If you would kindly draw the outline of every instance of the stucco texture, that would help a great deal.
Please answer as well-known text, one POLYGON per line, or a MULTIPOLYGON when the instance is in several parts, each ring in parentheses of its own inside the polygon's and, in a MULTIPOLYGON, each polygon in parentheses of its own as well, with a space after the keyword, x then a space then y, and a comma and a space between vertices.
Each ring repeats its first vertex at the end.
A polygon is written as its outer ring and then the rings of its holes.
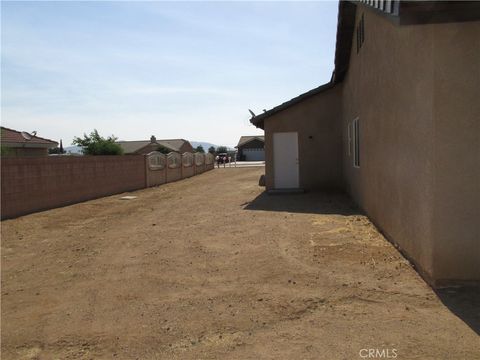
POLYGON ((480 81, 479 55, 480 51, 480 22, 426 25, 397 26, 361 6, 357 6, 357 20, 363 14, 365 18, 365 42, 358 54, 352 49, 349 70, 343 85, 344 90, 342 103, 344 171, 348 191, 374 222, 414 263, 427 280, 436 285, 472 280, 480 280, 479 252, 479 157, 478 88, 480 81), (348 150, 348 124, 357 116, 360 122, 360 168, 354 168, 348 150))
POLYGON ((480 105, 478 96, 480 92, 480 21, 467 23, 455 23, 435 26, 434 31, 434 144, 434 233, 435 244, 434 249, 434 275, 439 283, 452 278, 461 280, 480 279, 480 105))
POLYGON ((297 106, 293 106, 266 119, 264 124, 265 130, 266 186, 269 190, 274 188, 273 132, 298 132, 299 158, 299 179, 300 187, 304 189, 341 189, 342 185, 341 177, 342 167, 340 125, 339 121, 340 101, 340 88, 334 88, 312 96, 297 106))
POLYGON ((365 41, 357 55, 355 43, 352 47, 349 69, 343 84, 342 119, 344 170, 347 190, 385 235, 396 243, 421 266, 420 270, 431 276, 433 270, 432 256, 433 250, 432 208, 433 196, 433 141, 432 137, 433 113, 433 30, 431 26, 397 26, 361 6, 357 6, 357 24, 363 13, 365 24, 365 41), (354 168, 352 155, 348 150, 348 126, 354 118, 359 118, 360 136, 360 168, 354 168))

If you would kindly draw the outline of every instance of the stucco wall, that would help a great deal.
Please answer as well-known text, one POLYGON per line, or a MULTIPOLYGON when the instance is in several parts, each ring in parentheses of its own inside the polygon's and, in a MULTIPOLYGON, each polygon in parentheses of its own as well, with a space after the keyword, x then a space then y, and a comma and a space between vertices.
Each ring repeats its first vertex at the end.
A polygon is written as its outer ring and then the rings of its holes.
POLYGON ((348 191, 380 229, 418 264, 426 275, 431 276, 433 272, 432 256, 433 252, 432 236, 433 196, 433 143, 432 139, 433 103, 433 30, 431 26, 396 26, 361 5, 357 5, 357 24, 363 12, 365 21, 365 42, 357 55, 355 41, 353 42, 349 67, 343 86, 343 136, 344 172, 348 191), (348 150, 348 124, 358 116, 360 125, 360 168, 354 168, 352 155, 348 150))
POLYGON ((315 95, 266 119, 264 125, 265 132, 266 182, 267 189, 274 189, 273 133, 294 131, 298 132, 299 156, 299 175, 300 187, 307 190, 314 189, 342 189, 342 166, 340 124, 340 88, 334 88, 315 95))
POLYGON ((480 104, 479 100, 480 88, 480 22, 442 24, 434 27, 434 135, 434 225, 434 275, 438 283, 448 282, 449 279, 464 280, 476 279, 480 281, 480 104))
POLYGON ((380 229, 412 259, 426 279, 435 284, 442 280, 479 279, 478 266, 478 218, 478 170, 479 166, 478 117, 479 68, 478 63, 478 23, 396 26, 358 4, 357 20, 363 12, 365 19, 365 42, 357 55, 355 40, 352 48, 349 69, 343 84, 342 121, 344 169, 347 190, 380 229), (360 168, 354 168, 352 156, 348 154, 348 124, 358 116, 360 123, 360 168))

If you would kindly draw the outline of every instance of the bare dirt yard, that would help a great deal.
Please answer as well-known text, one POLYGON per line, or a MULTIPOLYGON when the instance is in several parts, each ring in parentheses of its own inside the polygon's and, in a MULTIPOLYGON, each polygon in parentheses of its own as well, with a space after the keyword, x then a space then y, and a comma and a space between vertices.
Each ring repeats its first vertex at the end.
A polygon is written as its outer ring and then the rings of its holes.
POLYGON ((265 195, 257 183, 263 168, 228 169, 219 169, 182 181, 131 193, 139 198, 126 201, 117 195, 2 222, 2 288, 1 321, 2 359, 362 359, 369 354, 361 349, 376 349, 386 357, 401 359, 480 359, 480 343, 472 294, 462 297, 452 289, 440 296, 427 286, 405 259, 378 232, 345 196, 309 193, 297 195, 265 195))

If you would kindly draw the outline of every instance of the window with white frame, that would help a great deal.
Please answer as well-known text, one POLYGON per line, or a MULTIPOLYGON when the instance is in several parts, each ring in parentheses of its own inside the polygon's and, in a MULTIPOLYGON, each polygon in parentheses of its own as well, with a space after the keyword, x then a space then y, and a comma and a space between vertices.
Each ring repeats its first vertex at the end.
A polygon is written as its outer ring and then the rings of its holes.
POLYGON ((356 167, 360 167, 360 150, 359 123, 359 119, 357 118, 353 120, 352 125, 352 138, 353 142, 352 146, 353 158, 353 166, 356 167))

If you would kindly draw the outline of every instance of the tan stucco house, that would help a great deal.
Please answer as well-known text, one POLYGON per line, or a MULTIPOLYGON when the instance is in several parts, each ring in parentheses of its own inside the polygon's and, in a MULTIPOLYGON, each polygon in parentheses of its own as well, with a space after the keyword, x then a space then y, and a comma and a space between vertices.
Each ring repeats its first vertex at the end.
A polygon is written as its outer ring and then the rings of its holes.
POLYGON ((116 142, 123 150, 124 154, 147 154, 153 151, 157 151, 161 147, 165 148, 173 152, 185 153, 186 152, 193 152, 193 148, 189 141, 184 139, 170 139, 158 140, 153 134, 149 140, 131 141, 120 141, 116 142))
POLYGON ((480 2, 441 2, 383 1, 340 1, 339 8, 334 71, 331 81, 251 119, 252 123, 265 131, 266 189, 342 190, 348 192, 376 225, 414 264, 427 281, 435 286, 480 281, 480 2))

